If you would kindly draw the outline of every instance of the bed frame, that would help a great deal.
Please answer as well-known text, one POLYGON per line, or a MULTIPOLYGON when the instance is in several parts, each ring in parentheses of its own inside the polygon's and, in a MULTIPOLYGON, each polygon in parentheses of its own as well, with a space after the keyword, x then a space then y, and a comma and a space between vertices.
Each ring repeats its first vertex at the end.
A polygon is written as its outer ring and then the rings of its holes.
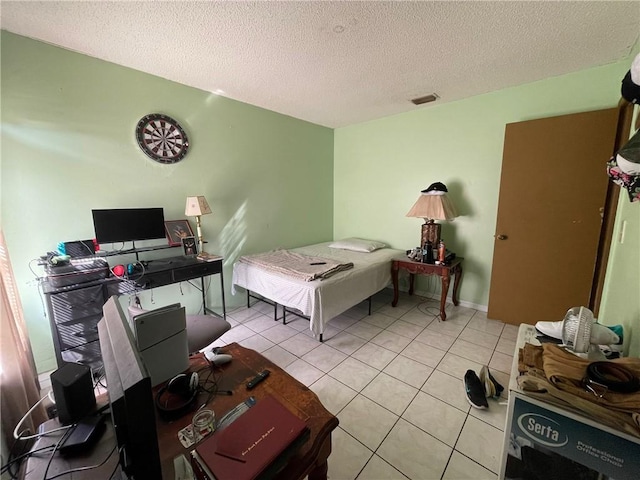
POLYGON ((324 328, 329 320, 363 301, 368 300, 368 312, 371 316, 371 297, 391 283, 391 259, 405 255, 403 251, 385 248, 368 253, 332 249, 328 248, 329 243, 323 243, 291 250, 306 255, 321 257, 343 262, 353 262, 354 269, 342 271, 327 279, 308 282, 239 261, 234 264, 232 293, 237 285, 246 290, 248 308, 252 307, 252 299, 272 305, 274 322, 282 319, 285 325, 289 314, 310 320, 310 328, 322 343, 324 328), (279 306, 283 308, 279 317, 279 306))
MULTIPOLYGON (((277 321, 281 318, 283 321, 283 325, 286 325, 286 317, 287 313, 291 314, 309 321, 311 320, 311 318, 295 311, 290 309, 283 305, 281 305, 283 314, 282 313, 282 317, 278 317, 278 304, 271 300, 261 296, 257 296, 253 294, 250 290, 246 290, 247 300, 247 308, 251 308, 252 304, 250 303, 250 299, 252 298, 258 301, 266 303, 274 306, 274 321, 277 321)), ((367 297, 368 307, 368 314, 370 317, 372 310, 372 296, 367 297)), ((323 333, 319 333, 319 341, 323 343, 323 333)))

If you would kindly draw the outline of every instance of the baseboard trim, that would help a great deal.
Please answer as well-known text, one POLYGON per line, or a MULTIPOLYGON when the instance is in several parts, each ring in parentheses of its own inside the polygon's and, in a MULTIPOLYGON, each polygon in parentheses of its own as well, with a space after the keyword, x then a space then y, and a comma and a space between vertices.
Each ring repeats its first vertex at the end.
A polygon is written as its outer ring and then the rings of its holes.
MULTIPOLYGON (((486 312, 488 311, 488 305, 482 305, 462 300, 459 300, 459 305, 467 308, 471 308, 479 311, 486 312)), ((439 300, 440 298, 440 293, 429 292, 420 290, 414 290, 414 295, 420 296, 425 298, 439 300)), ((452 296, 450 292, 447 298, 447 303, 453 304, 452 296)), ((399 289, 405 292, 408 290, 399 289)))

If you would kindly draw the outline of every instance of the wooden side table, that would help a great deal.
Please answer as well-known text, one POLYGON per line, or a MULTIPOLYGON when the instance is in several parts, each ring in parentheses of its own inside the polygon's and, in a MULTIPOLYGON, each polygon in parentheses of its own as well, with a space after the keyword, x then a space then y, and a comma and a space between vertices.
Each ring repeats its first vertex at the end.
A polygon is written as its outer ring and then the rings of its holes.
POLYGON ((450 282, 451 276, 455 275, 452 297, 453 304, 458 306, 458 290, 462 275, 462 257, 457 257, 453 261, 446 265, 429 264, 414 261, 408 258, 396 259, 392 260, 391 274, 394 290, 393 307, 397 306, 399 293, 398 286, 398 273, 401 269, 409 272, 410 276, 410 283, 409 294, 412 295, 414 291, 414 285, 415 275, 438 275, 441 279, 441 284, 440 315, 443 321, 446 320, 445 304, 450 282))

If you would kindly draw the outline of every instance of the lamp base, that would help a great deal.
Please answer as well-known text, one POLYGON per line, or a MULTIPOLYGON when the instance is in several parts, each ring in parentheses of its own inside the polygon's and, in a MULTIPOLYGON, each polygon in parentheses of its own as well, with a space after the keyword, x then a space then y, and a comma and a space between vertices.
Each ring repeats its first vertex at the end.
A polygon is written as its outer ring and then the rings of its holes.
POLYGON ((429 241, 435 249, 441 237, 441 225, 432 221, 428 221, 422 225, 421 236, 421 247, 424 247, 429 241))
POLYGON ((198 214, 196 217, 197 234, 198 242, 198 252, 202 252, 203 250, 203 240, 201 228, 201 222, 200 217, 198 214))
POLYGON ((200 260, 209 261, 213 261, 218 260, 222 258, 220 255, 216 255, 205 252, 200 252, 196 257, 200 260))

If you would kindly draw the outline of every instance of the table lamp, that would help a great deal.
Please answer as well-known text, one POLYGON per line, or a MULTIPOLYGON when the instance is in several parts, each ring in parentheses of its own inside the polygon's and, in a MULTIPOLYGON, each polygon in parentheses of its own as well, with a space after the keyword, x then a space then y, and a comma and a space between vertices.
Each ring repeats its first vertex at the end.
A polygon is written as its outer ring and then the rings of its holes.
POLYGON ((422 225, 420 246, 424 247, 429 241, 434 247, 441 237, 441 225, 435 222, 435 220, 450 220, 458 216, 455 207, 447 195, 448 190, 446 186, 439 182, 431 184, 427 189, 421 191, 421 195, 410 210, 405 216, 410 217, 424 218, 426 222, 422 225))
POLYGON ((196 216, 197 233, 199 245, 199 253, 203 253, 203 238, 201 228, 201 221, 200 217, 207 214, 211 214, 212 212, 204 196, 195 196, 191 197, 187 197, 185 211, 186 216, 196 216))

